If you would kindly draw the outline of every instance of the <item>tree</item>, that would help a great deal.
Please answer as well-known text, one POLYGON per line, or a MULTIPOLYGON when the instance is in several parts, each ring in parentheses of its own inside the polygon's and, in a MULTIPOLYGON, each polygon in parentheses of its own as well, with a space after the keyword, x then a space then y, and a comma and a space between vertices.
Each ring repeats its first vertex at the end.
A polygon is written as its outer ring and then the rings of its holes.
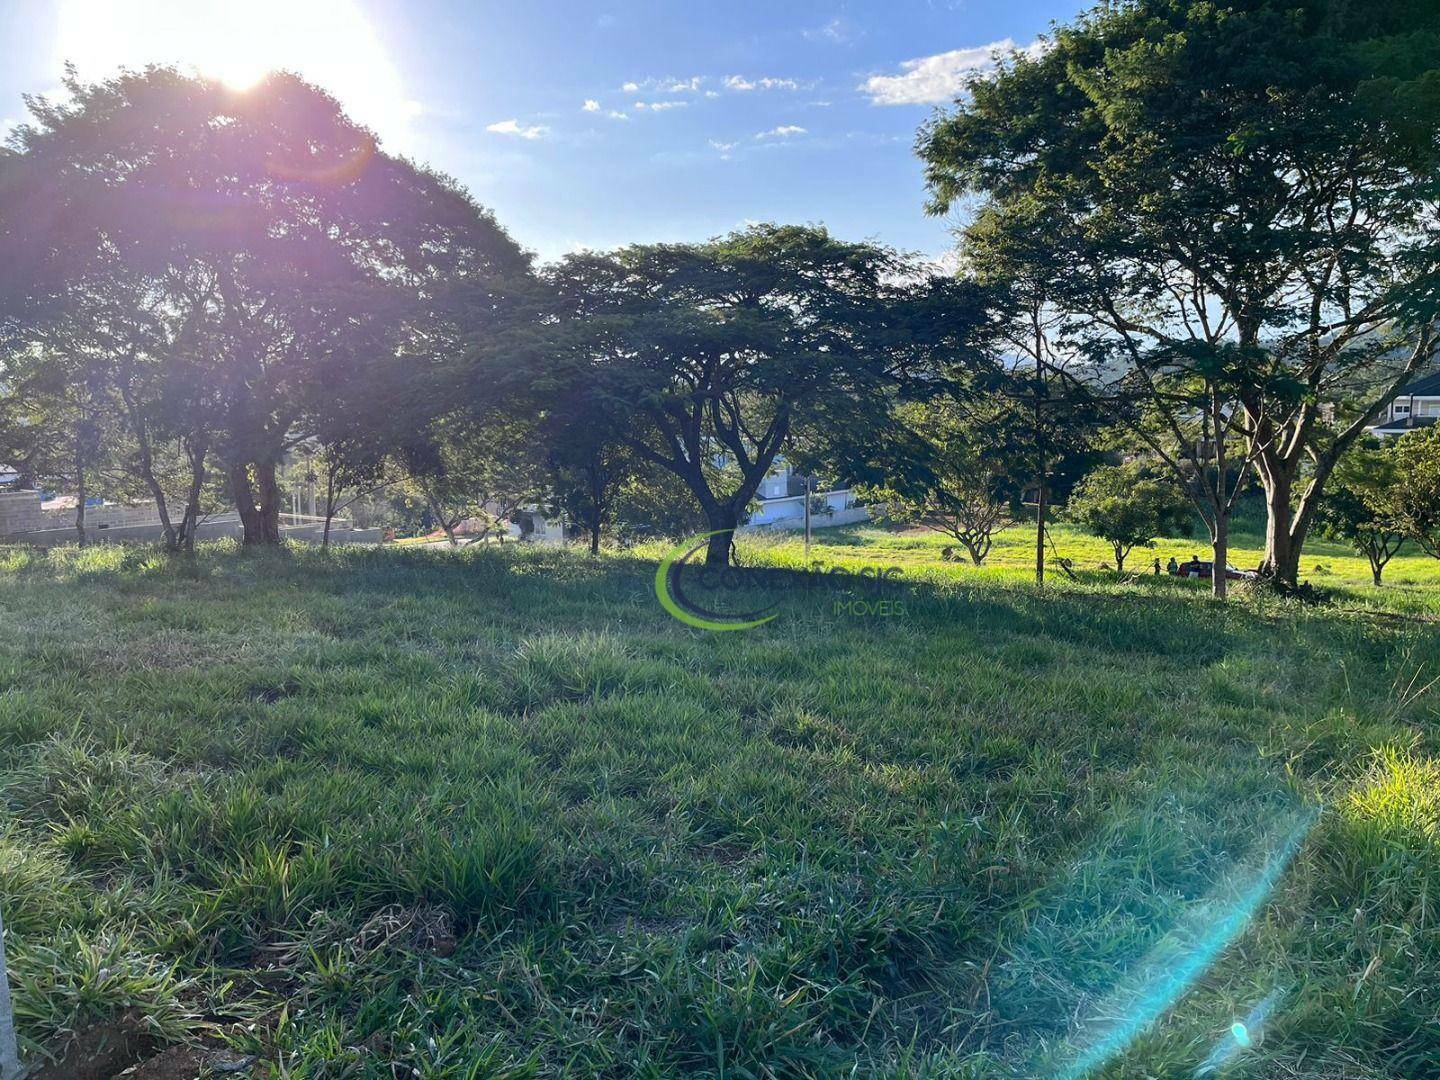
POLYGON ((0 237, 10 258, 0 278, 0 318, 39 342, 67 325, 101 347, 100 383, 118 389, 144 474, 173 543, 188 544, 196 500, 212 458, 224 469, 248 544, 279 542, 280 494, 275 472, 285 453, 336 417, 424 416, 437 399, 436 378, 473 354, 504 305, 496 281, 528 273, 528 258, 454 182, 382 153, 371 134, 349 121, 331 97, 291 75, 276 74, 244 93, 164 67, 84 85, 70 72, 65 101, 29 100, 33 121, 17 129, 13 149, 0 154, 0 237), (185 524, 171 530, 163 485, 152 469, 156 446, 163 441, 180 442, 190 465, 185 524))
POLYGON ((1393 481, 1378 500, 1382 518, 1431 556, 1440 559, 1440 427, 1433 426, 1402 435, 1387 452, 1393 471, 1393 481))
MULTIPOLYGON (((970 196, 982 200, 963 245, 1026 266, 1104 374, 1125 368, 1151 404, 1176 417, 1207 411, 1212 432, 1230 427, 1264 489, 1268 513, 1265 568, 1282 585, 1294 585, 1301 548, 1334 466, 1392 394, 1434 351, 1440 239, 1433 188, 1440 165, 1440 7, 1403 0, 1128 0, 1096 7, 1037 50, 1006 60, 992 78, 977 78, 953 111, 926 126, 920 141, 935 213, 970 196), (1176 400, 1165 378, 1179 359, 1206 384, 1176 400)), ((1217 563, 1223 558, 1226 519, 1214 519, 1217 563)), ((1213 460, 1205 465, 1221 478, 1229 467, 1213 460)), ((1222 510, 1229 496, 1218 491, 1210 503, 1222 510)))
POLYGON ((545 455, 534 436, 533 427, 524 419, 500 415, 478 418, 464 413, 441 417, 421 439, 398 452, 406 477, 403 485, 421 499, 452 546, 459 545, 459 527, 466 522, 474 522, 470 535, 472 543, 487 538, 509 522, 524 504, 544 500, 547 475, 545 455))
POLYGON ((1317 512, 1316 525, 1322 534, 1349 543, 1369 561, 1374 586, 1381 586, 1383 570, 1405 542, 1405 532, 1394 514, 1396 501, 1405 502, 1405 484, 1396 465, 1394 448, 1375 445, 1361 444, 1351 449, 1336 467, 1335 475, 1317 512))
MULTIPOLYGON (((707 519, 689 487, 671 471, 648 466, 642 471, 634 473, 619 484, 613 498, 612 519, 614 532, 623 544, 661 538, 679 540, 697 535, 707 529, 707 519)), ((738 482, 732 468, 728 477, 717 477, 711 481, 716 485, 733 485, 738 482)), ((712 467, 714 472, 726 472, 722 468, 712 467)))
POLYGON ((1170 479, 1155 476, 1152 468, 1138 464, 1099 467, 1082 480, 1073 493, 1067 507, 1068 515, 1095 535, 1109 542, 1114 552, 1116 573, 1123 573, 1125 557, 1137 546, 1152 546, 1156 536, 1189 535, 1193 522, 1191 504, 1170 479))
POLYGON ((602 536, 612 524, 615 500, 626 482, 647 471, 629 446, 621 441, 596 438, 585 438, 570 441, 552 450, 548 462, 551 474, 554 509, 564 518, 581 526, 589 538, 589 548, 592 555, 599 553, 602 536))
POLYGON ((534 406, 544 410, 538 425, 539 435, 547 447, 551 486, 551 512, 583 528, 588 536, 591 555, 598 554, 603 534, 611 527, 616 501, 624 485, 633 478, 653 476, 654 467, 642 460, 624 436, 615 404, 601 394, 596 379, 571 378, 547 399, 538 400, 534 406))
POLYGON ((945 534, 962 543, 975 566, 981 565, 991 549, 993 533, 1011 521, 1007 506, 1009 493, 1028 473, 1029 459, 1008 452, 1007 421, 1012 430, 1027 431, 1025 415, 1004 398, 993 397, 968 404, 947 400, 905 405, 896 410, 893 433, 884 456, 875 455, 870 477, 878 482, 862 484, 862 495, 883 505, 883 514, 892 521, 918 524, 945 534))
POLYGON ((725 565, 742 514, 794 430, 824 418, 827 423, 883 400, 898 386, 944 369, 969 327, 943 300, 953 291, 949 282, 929 278, 916 263, 880 246, 842 242, 816 227, 758 225, 705 244, 634 246, 611 254, 570 256, 550 276, 563 314, 547 357, 560 356, 568 379, 593 384, 601 398, 615 405, 614 417, 624 441, 642 460, 679 478, 697 499, 711 533, 706 563, 725 565), (711 464, 722 459, 734 466, 735 483, 716 486, 711 464))

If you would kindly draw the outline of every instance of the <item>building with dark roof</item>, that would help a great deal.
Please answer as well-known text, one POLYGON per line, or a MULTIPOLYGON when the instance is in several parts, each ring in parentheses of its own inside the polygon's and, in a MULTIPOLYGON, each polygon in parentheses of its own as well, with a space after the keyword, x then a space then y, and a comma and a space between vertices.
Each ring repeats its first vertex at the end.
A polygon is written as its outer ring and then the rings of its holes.
POLYGON ((1380 419, 1368 429, 1370 433, 1382 438, 1395 437, 1406 432, 1433 425, 1440 417, 1440 371, 1418 379, 1403 387, 1382 413, 1380 419))

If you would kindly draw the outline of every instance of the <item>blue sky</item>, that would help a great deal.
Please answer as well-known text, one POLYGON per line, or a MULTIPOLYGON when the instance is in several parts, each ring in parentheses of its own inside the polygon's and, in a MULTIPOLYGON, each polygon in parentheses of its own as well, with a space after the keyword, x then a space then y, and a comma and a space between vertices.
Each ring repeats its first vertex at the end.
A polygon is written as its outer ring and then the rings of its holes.
POLYGON ((198 0, 8 0, 0 9, 0 36, 7 62, 0 70, 0 124, 22 117, 21 93, 53 90, 66 58, 97 78, 123 63, 169 60, 191 64, 241 85, 269 66, 291 67, 328 87, 390 147, 429 162, 463 181, 525 245, 547 259, 581 247, 606 248, 630 242, 704 239, 754 220, 822 222, 845 238, 875 238, 934 256, 948 249, 950 224, 924 216, 921 173, 912 151, 915 129, 1000 42, 1026 47, 1055 20, 1065 21, 1084 5, 1074 0, 906 0, 855 3, 644 0, 591 4, 557 0, 469 3, 453 0, 262 0, 213 4, 198 0))

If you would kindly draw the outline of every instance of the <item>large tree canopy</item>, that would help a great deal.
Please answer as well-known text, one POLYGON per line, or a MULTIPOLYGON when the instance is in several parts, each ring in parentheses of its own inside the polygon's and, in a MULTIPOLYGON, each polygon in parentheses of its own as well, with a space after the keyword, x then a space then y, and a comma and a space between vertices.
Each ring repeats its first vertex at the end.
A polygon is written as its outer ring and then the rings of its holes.
POLYGON ((706 244, 637 246, 606 254, 572 255, 552 272, 563 315, 555 334, 561 370, 546 366, 545 379, 588 385, 604 407, 593 414, 613 418, 625 440, 644 461, 675 474, 696 497, 713 532, 707 560, 725 562, 733 529, 778 455, 796 433, 808 428, 848 424, 908 383, 935 379, 963 348, 970 327, 949 301, 953 283, 930 277, 910 260, 878 245, 840 242, 818 227, 758 225, 706 244), (733 472, 712 469, 718 458, 730 462, 733 472), (716 486, 716 476, 735 476, 735 483, 716 486))
POLYGON ((165 514, 163 493, 149 465, 156 440, 180 440, 200 477, 211 454, 224 466, 248 542, 278 541, 277 462, 298 441, 368 422, 377 436, 438 397, 422 378, 470 353, 505 301, 498 281, 528 272, 528 257, 452 182, 382 153, 370 133, 347 120, 332 97, 292 76, 275 75, 244 93, 162 67, 91 85, 69 78, 64 102, 30 101, 33 117, 0 159, 0 237, 9 258, 0 281, 0 313, 10 354, 78 370, 122 401, 137 446, 136 459, 165 514))
POLYGON ((1184 363, 1206 374, 1211 409, 1235 425, 1268 496, 1267 569, 1293 584, 1300 550, 1326 480, 1340 456, 1399 385, 1433 354, 1440 242, 1436 180, 1440 159, 1440 7, 1426 0, 1127 0, 1102 6, 1057 32, 1046 50, 1013 58, 922 131, 920 146, 936 212, 978 196, 978 211, 963 241, 974 264, 1001 260, 1043 283, 1048 303, 1068 316, 1070 336, 1110 369, 1137 372, 1156 400, 1186 410, 1152 379, 1184 363), (1208 376, 1223 369, 1233 376, 1223 388, 1208 376))

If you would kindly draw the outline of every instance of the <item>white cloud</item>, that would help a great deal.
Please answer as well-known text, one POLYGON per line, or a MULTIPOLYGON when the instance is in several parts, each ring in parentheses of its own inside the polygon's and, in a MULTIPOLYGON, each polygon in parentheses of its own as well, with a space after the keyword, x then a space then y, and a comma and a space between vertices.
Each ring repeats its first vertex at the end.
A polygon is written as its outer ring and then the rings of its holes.
POLYGON ((789 138, 807 134, 807 128, 795 125, 781 125, 764 132, 757 133, 755 137, 758 140, 789 138))
POLYGON ((540 139, 548 133, 549 129, 546 125, 536 125, 530 126, 522 125, 514 118, 487 124, 486 131, 497 134, 519 137, 528 140, 540 139))
POLYGON ((628 114, 622 111, 616 110, 609 110, 606 114, 608 118, 615 120, 628 121, 630 118, 628 114))
POLYGON ((672 100, 655 102, 636 101, 633 107, 637 110, 643 111, 647 110, 655 112, 687 107, 689 103, 685 101, 678 101, 672 100))
POLYGON ((1032 56, 1040 55, 1047 46, 1040 39, 1020 49, 1010 37, 986 45, 950 51, 901 63, 900 74, 872 76, 858 88, 871 96, 872 103, 880 105, 945 104, 961 96, 971 78, 989 74, 1006 55, 1017 50, 1032 56))
POLYGON ((803 31, 803 36, 810 41, 823 41, 835 44, 850 44, 863 35, 864 31, 854 22, 842 16, 834 18, 820 27, 803 31))
POLYGON ((706 76, 695 75, 690 77, 679 77, 649 78, 628 81, 622 84, 620 92, 629 93, 642 92, 664 94, 675 94, 698 93, 706 81, 706 76))
POLYGON ((727 142, 711 139, 708 144, 719 153, 722 159, 728 159, 733 151, 738 147, 739 143, 734 141, 727 142))
POLYGON ((586 99, 583 104, 583 111, 590 112, 599 112, 601 108, 600 103, 594 99, 586 99))
POLYGON ((728 89, 744 92, 759 90, 799 90, 799 84, 796 80, 788 78, 762 77, 753 80, 737 75, 730 75, 725 77, 724 84, 728 89))

